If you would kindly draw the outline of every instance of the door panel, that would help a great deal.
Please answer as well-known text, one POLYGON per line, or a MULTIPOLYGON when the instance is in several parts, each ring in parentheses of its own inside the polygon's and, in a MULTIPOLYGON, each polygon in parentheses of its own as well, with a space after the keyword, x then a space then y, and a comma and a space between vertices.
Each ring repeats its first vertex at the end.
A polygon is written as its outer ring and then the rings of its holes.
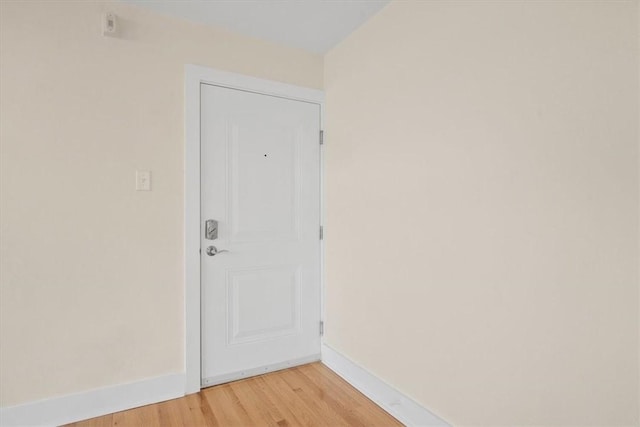
POLYGON ((243 129, 242 134, 237 123, 233 126, 229 138, 229 151, 231 155, 229 161, 230 208, 229 215, 232 242, 248 242, 282 240, 298 240, 300 185, 300 161, 298 148, 302 142, 303 134, 302 129, 275 128, 267 122, 262 124, 261 129, 243 129), (256 216, 254 212, 263 212, 256 216))
POLYGON ((300 360, 318 359, 320 351, 319 323, 320 319, 320 183, 319 154, 320 106, 316 104, 204 84, 201 88, 201 191, 202 255, 201 259, 202 325, 202 381, 205 386, 243 377, 249 372, 266 371, 300 360), (204 222, 208 219, 218 220, 218 238, 212 241, 204 239, 204 222), (208 257, 206 250, 211 244, 224 251, 208 257))
POLYGON ((282 267, 257 268, 245 270, 228 271, 228 281, 231 311, 229 310, 230 316, 227 320, 229 327, 230 344, 234 344, 271 339, 275 337, 298 333, 300 329, 300 275, 298 266, 286 266, 282 267))

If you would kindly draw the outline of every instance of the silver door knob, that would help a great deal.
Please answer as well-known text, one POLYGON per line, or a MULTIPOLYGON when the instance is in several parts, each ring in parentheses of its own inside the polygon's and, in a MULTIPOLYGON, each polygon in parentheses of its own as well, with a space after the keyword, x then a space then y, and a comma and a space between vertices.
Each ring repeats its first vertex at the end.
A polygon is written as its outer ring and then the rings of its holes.
POLYGON ((212 256, 214 256, 220 253, 226 252, 230 252, 227 250, 219 250, 214 246, 208 246, 206 249, 206 251, 207 255, 212 256))

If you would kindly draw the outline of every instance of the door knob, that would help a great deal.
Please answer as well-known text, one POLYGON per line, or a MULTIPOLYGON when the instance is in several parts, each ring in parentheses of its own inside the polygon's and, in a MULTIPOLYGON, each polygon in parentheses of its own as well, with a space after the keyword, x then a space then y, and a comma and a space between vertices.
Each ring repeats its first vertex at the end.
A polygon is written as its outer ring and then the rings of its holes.
POLYGON ((206 249, 206 251, 207 255, 212 256, 214 256, 220 253, 226 252, 230 252, 227 250, 219 250, 214 246, 208 246, 206 249))

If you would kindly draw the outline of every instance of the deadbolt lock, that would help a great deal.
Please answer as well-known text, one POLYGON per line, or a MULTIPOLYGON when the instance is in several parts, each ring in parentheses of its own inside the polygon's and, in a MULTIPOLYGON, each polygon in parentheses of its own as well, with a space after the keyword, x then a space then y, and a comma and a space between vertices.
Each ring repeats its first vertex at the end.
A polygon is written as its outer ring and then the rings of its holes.
POLYGON ((205 221, 205 239, 210 240, 214 240, 218 238, 218 221, 211 219, 205 221))

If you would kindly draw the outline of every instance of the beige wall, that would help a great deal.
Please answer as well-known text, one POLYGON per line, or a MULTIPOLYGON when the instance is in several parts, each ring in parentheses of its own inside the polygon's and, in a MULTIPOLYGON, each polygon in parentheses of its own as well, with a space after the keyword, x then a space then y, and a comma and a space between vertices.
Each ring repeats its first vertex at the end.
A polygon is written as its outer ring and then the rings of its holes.
POLYGON ((638 4, 634 1, 575 2, 571 1, 397 1, 388 6, 325 57, 325 87, 327 99, 327 343, 456 425, 638 425, 638 194, 638 4))
POLYGON ((70 1, 14 2, 1 1, 0 5, 1 211, 1 286, 0 405, 4 406, 176 372, 183 371, 183 123, 183 66, 189 62, 313 88, 322 88, 322 57, 165 17, 120 3, 70 1), (101 37, 101 14, 109 9, 119 15, 123 30, 122 38, 101 37), (134 192, 135 169, 152 170, 152 192, 134 192))

